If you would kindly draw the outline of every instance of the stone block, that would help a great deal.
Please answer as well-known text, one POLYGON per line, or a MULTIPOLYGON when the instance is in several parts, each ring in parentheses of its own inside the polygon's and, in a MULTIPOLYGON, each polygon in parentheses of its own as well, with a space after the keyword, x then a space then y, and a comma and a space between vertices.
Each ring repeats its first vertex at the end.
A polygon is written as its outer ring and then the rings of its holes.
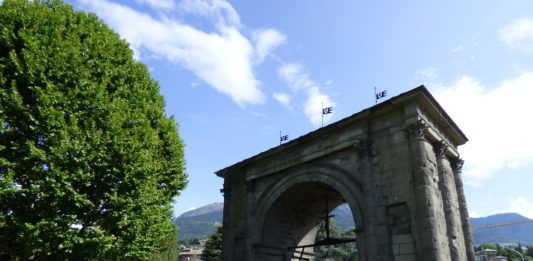
POLYGON ((400 234, 398 235, 393 235, 393 244, 407 244, 405 243, 412 244, 413 242, 413 240, 411 234, 400 234))
POLYGON ((411 242, 411 244, 400 244, 399 247, 400 254, 411 254, 415 252, 414 250, 414 246, 411 242))
POLYGON ((401 255, 395 256, 394 260, 397 261, 415 261, 415 256, 411 254, 407 255, 401 255))

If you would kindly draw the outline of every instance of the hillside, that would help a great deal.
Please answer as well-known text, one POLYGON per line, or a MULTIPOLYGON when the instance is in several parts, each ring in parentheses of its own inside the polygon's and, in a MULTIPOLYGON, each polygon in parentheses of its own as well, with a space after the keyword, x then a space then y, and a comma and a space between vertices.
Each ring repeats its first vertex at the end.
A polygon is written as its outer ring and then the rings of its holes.
POLYGON ((335 219, 335 224, 339 227, 341 231, 345 231, 349 229, 351 229, 355 227, 355 225, 351 211, 349 208, 348 204, 343 204, 334 209, 330 214, 330 215, 334 215, 333 219, 335 219))
MULTIPOLYGON (((215 203, 189 211, 176 218, 175 222, 180 228, 179 239, 203 238, 214 232, 216 226, 222 224, 223 212, 223 203, 215 203)), ((490 243, 512 243, 533 244, 533 223, 522 224, 488 229, 475 230, 473 234, 475 244, 490 243)), ((488 224, 497 224, 513 222, 523 220, 527 218, 515 213, 505 213, 479 218, 471 218, 472 227, 477 227, 488 224)), ((340 227, 341 231, 345 231, 355 226, 350 209, 347 204, 342 204, 330 213, 336 217, 334 217, 336 225, 340 227)))
MULTIPOLYGON (((475 244, 490 243, 512 243, 533 244, 533 223, 526 223, 515 225, 502 227, 474 230, 473 235, 475 244)), ((480 218, 470 218, 472 227, 477 227, 489 224, 499 224, 520 221, 528 218, 515 213, 506 213, 502 214, 498 214, 480 218)))
POLYGON ((223 203, 213 203, 184 213, 178 217, 174 220, 175 224, 179 227, 179 239, 183 239, 202 238, 206 237, 210 235, 215 231, 215 227, 222 224, 223 214, 223 203))

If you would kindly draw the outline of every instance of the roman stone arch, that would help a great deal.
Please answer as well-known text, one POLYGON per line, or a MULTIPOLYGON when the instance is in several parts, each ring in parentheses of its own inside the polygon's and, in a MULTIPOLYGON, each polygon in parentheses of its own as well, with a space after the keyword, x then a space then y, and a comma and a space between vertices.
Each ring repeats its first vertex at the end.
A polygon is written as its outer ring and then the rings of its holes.
MULTIPOLYGON (((255 223, 252 227, 256 230, 251 234, 255 235, 254 241, 262 243, 257 244, 253 254, 256 258, 262 256, 267 260, 272 260, 277 257, 288 259, 294 253, 298 252, 297 256, 308 257, 308 255, 299 255, 301 250, 310 253, 314 252, 312 247, 290 251, 282 248, 286 246, 297 246, 314 244, 317 226, 326 214, 341 204, 347 202, 352 211, 355 223, 361 226, 364 222, 363 209, 358 199, 362 198, 361 183, 357 181, 354 175, 334 166, 318 164, 307 164, 285 173, 281 179, 275 182, 259 196, 257 200, 255 223), (290 239, 288 241, 279 239, 290 239)), ((360 245, 358 249, 363 249, 360 245)))
POLYGON ((461 177, 462 162, 456 148, 466 142, 466 137, 426 89, 421 86, 356 114, 226 168, 216 173, 224 179, 223 261, 252 260, 315 260, 312 248, 300 247, 314 244, 318 225, 325 214, 345 201, 351 209, 357 228, 356 241, 361 260, 435 260, 439 261, 474 260, 471 232, 461 177))

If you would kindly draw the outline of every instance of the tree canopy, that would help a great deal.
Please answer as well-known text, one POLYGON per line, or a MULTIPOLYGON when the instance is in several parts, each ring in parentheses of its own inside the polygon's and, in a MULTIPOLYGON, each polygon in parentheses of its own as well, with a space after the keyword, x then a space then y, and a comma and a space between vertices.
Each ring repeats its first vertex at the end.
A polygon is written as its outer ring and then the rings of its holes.
POLYGON ((205 247, 203 251, 201 259, 207 261, 218 261, 222 260, 222 245, 223 241, 222 232, 222 226, 218 226, 215 231, 208 239, 205 244, 205 247))
MULTIPOLYGON (((331 245, 319 246, 314 247, 314 251, 316 255, 316 261, 329 260, 344 260, 355 261, 359 260, 357 244, 354 242, 349 242, 335 245, 331 245)), ((329 222, 330 237, 338 239, 354 239, 356 235, 353 229, 342 232, 339 227, 335 223, 335 219, 330 218, 329 222)), ((327 235, 326 230, 326 222, 322 221, 319 226, 316 236, 316 242, 326 239, 327 235)))
POLYGON ((153 253, 162 251, 161 246, 175 231, 171 218, 171 201, 186 186, 183 147, 174 119, 165 115, 163 98, 159 93, 159 85, 150 76, 145 66, 134 60, 132 51, 125 42, 94 15, 76 11, 59 0, 49 1, 4 0, 0 7, 0 259, 22 260, 31 259, 61 260, 116 259, 142 259, 153 253))

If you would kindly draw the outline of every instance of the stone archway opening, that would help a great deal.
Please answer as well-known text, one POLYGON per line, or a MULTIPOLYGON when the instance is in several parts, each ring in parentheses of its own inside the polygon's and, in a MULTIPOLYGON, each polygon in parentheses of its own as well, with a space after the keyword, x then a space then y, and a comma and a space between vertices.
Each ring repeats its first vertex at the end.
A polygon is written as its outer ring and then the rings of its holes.
POLYGON ((330 244, 318 245, 314 247, 315 260, 318 261, 337 260, 341 261, 345 260, 354 261, 360 260, 359 255, 359 250, 357 246, 357 240, 362 241, 361 237, 357 237, 357 235, 361 230, 354 221, 354 217, 348 204, 344 203, 328 213, 329 221, 322 220, 319 226, 315 240, 315 245, 319 242, 327 241, 328 238, 338 239, 342 242, 335 244, 330 244))
MULTIPOLYGON (((317 258, 315 249, 319 251, 324 249, 319 247, 338 245, 349 243, 353 246, 355 241, 355 233, 353 228, 351 237, 347 237, 350 233, 346 233, 341 237, 329 222, 333 210, 347 202, 343 196, 333 187, 319 182, 304 182, 292 186, 279 196, 269 210, 266 215, 265 221, 263 225, 261 241, 263 246, 267 246, 269 250, 267 254, 274 260, 322 260, 323 255, 317 258), (323 231, 318 232, 322 228, 323 231)), ((351 211, 347 214, 353 218, 351 211)))

